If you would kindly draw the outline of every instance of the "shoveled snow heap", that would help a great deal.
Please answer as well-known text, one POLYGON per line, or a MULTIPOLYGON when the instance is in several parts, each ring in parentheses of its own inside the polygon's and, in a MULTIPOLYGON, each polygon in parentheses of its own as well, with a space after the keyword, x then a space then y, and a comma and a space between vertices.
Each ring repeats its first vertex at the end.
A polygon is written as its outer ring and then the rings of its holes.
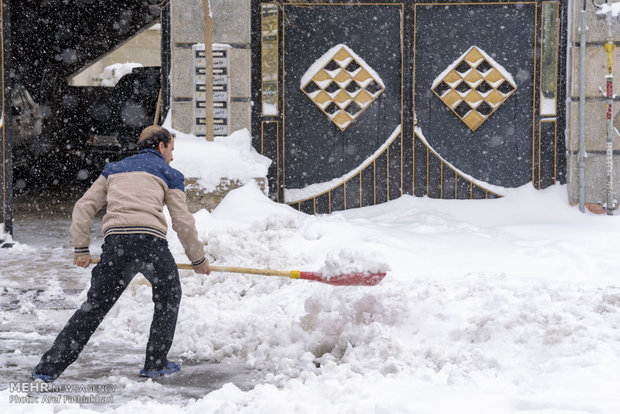
POLYGON ((334 276, 345 274, 378 273, 384 273, 390 270, 389 264, 385 262, 381 254, 375 251, 373 252, 346 248, 337 253, 333 252, 328 253, 323 266, 317 271, 328 278, 334 276))
MULTIPOLYGON (((174 157, 171 166, 179 170, 187 177, 198 178, 198 184, 208 192, 215 190, 222 177, 244 184, 255 178, 266 177, 271 160, 256 152, 251 143, 252 138, 247 129, 243 129, 227 137, 215 137, 213 142, 209 142, 203 137, 198 137, 176 131, 174 157)), ((164 126, 170 128, 168 121, 164 126)))
MULTIPOLYGON (((423 199, 406 196, 383 205, 320 216, 309 216, 267 199, 254 183, 231 192, 217 210, 196 214, 200 229, 214 263, 264 268, 289 269, 358 270, 358 266, 381 268, 387 262, 392 269, 379 285, 371 287, 335 287, 321 283, 266 277, 214 273, 206 278, 185 270, 182 275, 184 297, 172 354, 185 360, 239 362, 264 376, 262 383, 245 392, 230 384, 182 407, 164 409, 181 412, 287 413, 415 413, 452 414, 590 413, 617 414, 620 410, 615 385, 620 382, 620 293, 616 278, 620 271, 615 252, 620 242, 619 219, 583 215, 566 204, 566 187, 558 186, 539 192, 528 186, 509 192, 505 198, 485 201, 458 201, 423 199)), ((144 344, 150 321, 151 291, 145 285, 133 284, 100 328, 99 338, 144 344)), ((181 244, 171 235, 170 243, 178 261, 184 261, 181 244)), ((116 412, 130 412, 129 403, 116 412)), ((148 409, 165 405, 152 401, 148 409)))

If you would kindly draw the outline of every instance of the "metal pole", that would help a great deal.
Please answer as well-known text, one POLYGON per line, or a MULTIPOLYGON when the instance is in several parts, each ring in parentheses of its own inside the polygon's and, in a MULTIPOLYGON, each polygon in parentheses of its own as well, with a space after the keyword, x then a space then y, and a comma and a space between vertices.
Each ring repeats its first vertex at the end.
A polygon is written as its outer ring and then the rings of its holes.
POLYGON ((606 207, 607 215, 613 215, 615 205, 613 198, 613 142, 614 138, 613 115, 613 85, 612 62, 612 54, 615 47, 612 37, 612 21, 611 8, 607 11, 608 40, 605 46, 608 56, 606 80, 607 85, 606 90, 607 112, 606 111, 607 133, 606 163, 607 165, 607 200, 606 207))
POLYGON ((586 39, 587 24, 586 21, 586 0, 583 3, 583 8, 581 12, 580 33, 580 80, 579 87, 580 91, 579 110, 579 142, 578 165, 579 176, 578 178, 579 196, 579 210, 585 213, 585 160, 586 156, 585 147, 585 91, 586 39))

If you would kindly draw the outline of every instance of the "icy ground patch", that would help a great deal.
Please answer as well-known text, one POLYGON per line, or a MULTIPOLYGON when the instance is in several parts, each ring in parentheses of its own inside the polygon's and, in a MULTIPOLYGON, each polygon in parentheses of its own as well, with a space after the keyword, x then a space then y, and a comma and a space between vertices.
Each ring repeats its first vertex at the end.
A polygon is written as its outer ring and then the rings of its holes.
MULTIPOLYGON (((185 270, 181 275, 184 296, 171 357, 182 361, 189 371, 204 374, 143 382, 137 377, 151 317, 151 290, 137 277, 95 334, 84 355, 57 382, 114 383, 119 387, 113 404, 91 405, 9 404, 10 390, 0 391, 0 411, 7 412, 76 412, 89 410, 124 413, 146 410, 150 412, 233 413, 326 413, 617 414, 620 410, 618 387, 620 380, 620 265, 616 253, 620 245, 620 218, 581 214, 566 204, 566 187, 558 186, 539 192, 527 186, 512 191, 503 199, 480 201, 447 201, 405 196, 383 205, 320 216, 308 216, 268 200, 253 183, 230 193, 216 211, 195 213, 200 233, 215 264, 262 268, 343 271, 389 266, 388 276, 375 287, 341 287, 277 277, 214 274, 206 278, 185 270), (224 382, 204 373, 220 368, 224 382), (114 343, 102 362, 96 352, 114 343)), ((18 309, 2 307, 0 331, 5 337, 0 364, 21 382, 71 312, 56 314, 37 310, 36 299, 22 298, 18 309)), ((22 246, 0 252, 0 260, 25 260, 46 249, 22 246)), ((178 262, 187 262, 177 237, 170 233, 169 242, 178 262)), ((0 281, 16 289, 14 271, 2 267, 0 281)), ((57 252, 70 260, 69 248, 57 252)), ((84 289, 73 302, 84 298, 84 289)))

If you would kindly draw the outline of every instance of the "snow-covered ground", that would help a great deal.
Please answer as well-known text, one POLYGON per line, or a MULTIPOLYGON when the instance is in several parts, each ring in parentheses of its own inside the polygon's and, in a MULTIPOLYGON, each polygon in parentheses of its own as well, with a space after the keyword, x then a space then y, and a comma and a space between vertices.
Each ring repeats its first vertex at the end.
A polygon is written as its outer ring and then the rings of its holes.
MULTIPOLYGON (((24 393, 8 388, 13 380, 22 382, 84 295, 90 271, 65 266, 67 271, 57 269, 62 261, 71 262, 67 235, 58 233, 57 247, 18 244, 14 249, 0 249, 0 287, 13 294, 26 283, 37 285, 37 275, 23 276, 33 258, 44 256, 48 260, 38 264, 52 293, 39 292, 39 297, 18 297, 0 310, 1 368, 16 378, 1 377, 0 412, 46 413, 99 411, 125 413, 277 413, 572 414, 616 414, 620 412, 620 259, 620 218, 583 214, 568 205, 565 185, 537 191, 528 185, 507 192, 504 198, 493 200, 437 200, 405 196, 382 205, 312 217, 271 201, 252 181, 229 194, 211 214, 205 210, 195 213, 200 235, 214 264, 277 269, 314 270, 389 269, 386 279, 374 287, 341 287, 286 278, 215 273, 206 277, 182 270, 183 299, 175 340, 170 356, 186 365, 177 378, 152 381, 137 377, 153 308, 150 289, 137 277, 93 337, 80 359, 58 380, 57 384, 114 384, 113 402, 98 404, 42 403, 42 396, 60 393, 24 393), (54 312, 38 309, 40 302, 54 308, 53 294, 63 293, 67 274, 74 275, 79 294, 60 297, 65 305, 54 312), (224 372, 218 379, 201 374, 191 381, 182 372, 224 372), (35 404, 9 402, 28 395, 40 398, 35 404)), ((169 242, 178 262, 187 262, 175 233, 169 233, 169 242)))

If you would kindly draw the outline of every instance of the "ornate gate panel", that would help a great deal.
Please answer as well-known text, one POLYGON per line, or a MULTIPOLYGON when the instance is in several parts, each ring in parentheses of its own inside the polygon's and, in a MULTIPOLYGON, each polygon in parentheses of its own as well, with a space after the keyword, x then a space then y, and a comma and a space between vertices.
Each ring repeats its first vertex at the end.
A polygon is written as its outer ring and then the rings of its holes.
POLYGON ((278 2, 260 4, 261 52, 262 59, 260 80, 254 79, 261 87, 260 102, 261 134, 256 146, 275 161, 270 179, 272 192, 277 200, 293 204, 310 213, 323 212, 383 202, 401 195, 402 147, 404 16, 404 2, 365 3, 343 2, 278 2))
MULTIPOLYGON (((547 11, 547 5, 553 5, 555 13, 559 13, 559 2, 530 2, 486 2, 419 3, 415 5, 414 74, 414 112, 417 122, 417 132, 423 132, 426 145, 438 153, 448 163, 483 186, 516 187, 532 181, 538 186, 542 185, 543 161, 540 151, 542 137, 554 141, 553 158, 557 158, 560 145, 556 132, 542 134, 538 124, 541 119, 541 99, 537 82, 541 68, 539 51, 553 52, 555 65, 543 67, 544 73, 551 74, 554 85, 552 100, 557 103, 558 46, 559 18, 546 23, 546 32, 555 36, 551 45, 539 45, 541 5, 547 11), (555 23, 554 30, 548 30, 555 23)), ((417 195, 437 192, 432 188, 418 185, 417 195)), ((554 110, 553 118, 558 118, 554 110)), ((551 182, 559 177, 553 176, 551 182)))

